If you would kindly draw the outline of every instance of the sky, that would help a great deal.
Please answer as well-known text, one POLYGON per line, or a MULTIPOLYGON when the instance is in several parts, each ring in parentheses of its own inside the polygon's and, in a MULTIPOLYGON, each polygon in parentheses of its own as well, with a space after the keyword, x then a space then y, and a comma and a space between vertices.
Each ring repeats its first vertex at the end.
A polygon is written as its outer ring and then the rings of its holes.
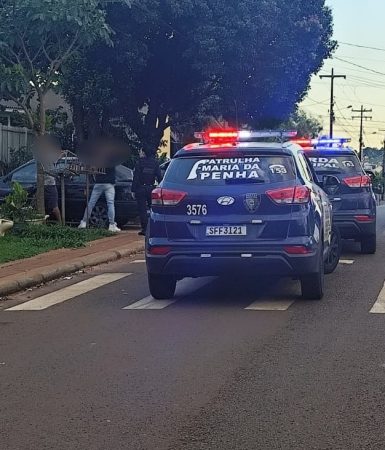
POLYGON ((320 73, 313 77, 309 94, 301 106, 305 111, 318 118, 324 125, 324 131, 328 133, 329 129, 330 79, 320 79, 319 74, 330 74, 333 67, 337 74, 347 75, 347 79, 335 79, 335 112, 336 118, 335 135, 351 137, 354 147, 358 147, 359 127, 360 123, 358 119, 353 121, 350 106, 359 110, 362 104, 367 109, 372 109, 372 121, 367 120, 364 126, 364 142, 366 146, 379 147, 385 136, 385 35, 384 31, 385 17, 385 0, 327 0, 326 3, 333 9, 334 23, 334 37, 340 44, 332 59, 326 61, 320 73), (384 51, 356 47, 348 44, 378 48, 384 51), (366 70, 353 64, 355 64, 371 70, 366 70))

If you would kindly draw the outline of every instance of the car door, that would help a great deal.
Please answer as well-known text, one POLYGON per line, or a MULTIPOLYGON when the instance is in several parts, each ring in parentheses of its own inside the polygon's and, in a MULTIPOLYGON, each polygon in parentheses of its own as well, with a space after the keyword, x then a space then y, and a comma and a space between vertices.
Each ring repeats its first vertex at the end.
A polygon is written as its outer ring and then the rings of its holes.
POLYGON ((33 160, 17 169, 10 174, 8 179, 10 184, 17 182, 32 195, 36 191, 37 177, 36 168, 36 164, 33 160))
POLYGON ((328 196, 318 183, 317 177, 313 167, 307 156, 305 152, 300 152, 300 158, 307 177, 312 185, 312 189, 315 194, 321 213, 321 221, 323 229, 324 235, 324 241, 325 251, 329 246, 331 241, 332 229, 332 205, 328 196))

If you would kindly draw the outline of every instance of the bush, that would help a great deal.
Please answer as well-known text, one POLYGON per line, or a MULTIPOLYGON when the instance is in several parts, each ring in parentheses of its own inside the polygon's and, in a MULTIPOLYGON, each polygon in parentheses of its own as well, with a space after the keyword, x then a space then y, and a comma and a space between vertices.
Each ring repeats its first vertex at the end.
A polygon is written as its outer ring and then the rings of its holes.
POLYGON ((16 223, 24 223, 30 220, 37 218, 43 218, 37 212, 31 205, 29 200, 27 191, 18 183, 14 182, 12 185, 12 192, 7 196, 5 198, 4 202, 0 206, 0 217, 10 220, 16 223))

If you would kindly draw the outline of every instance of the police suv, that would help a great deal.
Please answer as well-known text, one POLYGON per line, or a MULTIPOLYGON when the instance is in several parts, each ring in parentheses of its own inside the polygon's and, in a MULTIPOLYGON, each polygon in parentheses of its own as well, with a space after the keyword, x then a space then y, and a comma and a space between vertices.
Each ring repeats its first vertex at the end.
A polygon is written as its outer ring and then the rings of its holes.
POLYGON ((325 192, 329 195, 333 208, 333 219, 341 234, 342 238, 355 240, 361 243, 361 252, 365 254, 374 254, 376 250, 376 200, 372 188, 372 181, 370 175, 366 174, 355 151, 343 146, 350 140, 345 138, 333 139, 322 138, 309 140, 305 139, 293 140, 304 148, 308 159, 312 165, 320 182, 322 182, 325 192))
POLYGON ((218 276, 227 274, 248 273, 252 276, 270 275, 297 278, 301 281, 302 294, 305 299, 322 299, 324 286, 324 273, 334 271, 339 259, 339 241, 333 251, 332 244, 332 208, 328 197, 314 177, 314 173, 300 146, 292 143, 257 143, 259 138, 282 136, 282 133, 214 130, 200 135, 204 142, 188 145, 178 152, 170 163, 160 186, 152 192, 152 208, 146 242, 146 255, 150 292, 155 299, 167 299, 174 296, 177 281, 186 277, 218 276))

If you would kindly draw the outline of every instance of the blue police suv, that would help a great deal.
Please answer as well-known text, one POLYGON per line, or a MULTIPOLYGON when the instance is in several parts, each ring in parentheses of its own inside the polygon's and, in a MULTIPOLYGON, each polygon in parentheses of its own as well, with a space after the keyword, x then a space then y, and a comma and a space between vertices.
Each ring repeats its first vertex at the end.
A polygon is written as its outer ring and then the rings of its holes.
POLYGON ((337 251, 332 252, 332 209, 328 196, 315 180, 313 171, 307 160, 301 147, 290 142, 283 144, 257 142, 258 138, 281 134, 243 131, 214 131, 201 134, 204 142, 188 145, 178 152, 170 163, 162 183, 152 192, 152 208, 146 240, 146 257, 150 292, 155 299, 166 299, 174 297, 177 281, 186 277, 218 276, 241 273, 257 277, 267 275, 298 278, 301 283, 303 299, 322 299, 324 286, 324 273, 333 271, 340 259, 337 251))
POLYGON ((333 208, 333 220, 335 225, 339 230, 343 239, 352 239, 360 242, 362 254, 374 254, 376 250, 376 202, 372 187, 371 175, 365 174, 356 152, 352 149, 344 147, 347 138, 329 140, 325 139, 312 140, 310 148, 306 146, 306 140, 296 141, 306 150, 306 154, 315 171, 319 181, 323 182, 323 188, 330 198, 333 208))

